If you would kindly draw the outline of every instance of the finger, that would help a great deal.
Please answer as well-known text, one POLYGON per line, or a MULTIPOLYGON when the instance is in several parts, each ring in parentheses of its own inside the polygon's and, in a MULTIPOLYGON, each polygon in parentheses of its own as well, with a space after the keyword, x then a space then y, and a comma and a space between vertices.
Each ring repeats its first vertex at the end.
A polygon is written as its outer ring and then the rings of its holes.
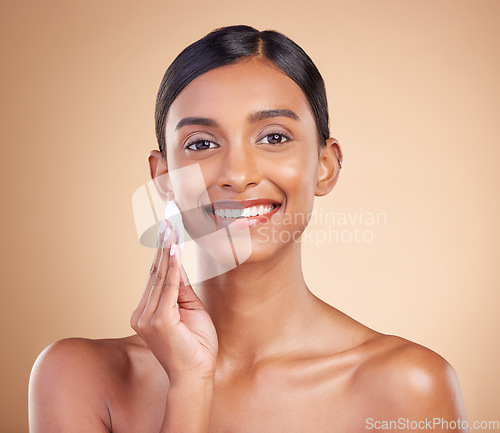
MULTIPOLYGON (((182 285, 186 285, 186 286, 190 285, 190 282, 186 272, 181 262, 180 273, 181 271, 181 281, 182 285)), ((181 261, 182 263, 182 260, 181 261)))
POLYGON ((178 311, 178 301, 180 281, 180 271, 179 248, 177 244, 173 243, 170 249, 171 258, 170 258, 168 271, 163 284, 162 291, 155 314, 166 317, 171 317, 171 313, 174 311, 178 311))
POLYGON ((157 247, 152 267, 151 267, 150 271, 146 285, 140 304, 142 303, 144 307, 147 302, 148 297, 151 290, 157 278, 157 275, 162 255, 162 249, 164 246, 165 242, 167 242, 171 233, 171 229, 167 226, 162 235, 158 237, 157 247))
POLYGON ((162 253, 162 249, 159 247, 163 245, 165 239, 168 239, 171 229, 167 220, 162 220, 160 226, 157 245, 157 249, 155 255, 148 277, 145 288, 138 305, 132 315, 130 320, 131 326, 135 329, 135 325, 137 321, 142 314, 146 305, 152 288, 154 283, 161 258, 162 253))
POLYGON ((160 249, 161 253, 160 260, 155 278, 153 282, 145 308, 141 318, 151 317, 154 313, 156 311, 161 294, 163 285, 166 277, 171 259, 169 252, 171 244, 175 238, 175 233, 170 232, 169 236, 164 241, 163 247, 160 249))
POLYGON ((195 293, 190 283, 186 272, 183 266, 181 264, 180 268, 182 284, 180 285, 178 302, 183 308, 194 309, 204 308, 203 304, 199 297, 195 293))

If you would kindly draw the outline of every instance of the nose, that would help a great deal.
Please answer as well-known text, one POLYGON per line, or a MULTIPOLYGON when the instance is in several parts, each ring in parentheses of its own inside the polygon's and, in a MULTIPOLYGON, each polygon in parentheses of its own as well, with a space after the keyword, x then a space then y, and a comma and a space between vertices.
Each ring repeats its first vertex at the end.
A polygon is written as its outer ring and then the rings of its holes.
POLYGON ((249 187, 257 185, 261 181, 261 176, 257 162, 257 158, 253 146, 246 143, 240 143, 236 145, 231 144, 226 147, 226 151, 223 157, 224 159, 222 164, 218 181, 218 186, 223 189, 232 189, 237 192, 243 192, 249 187))

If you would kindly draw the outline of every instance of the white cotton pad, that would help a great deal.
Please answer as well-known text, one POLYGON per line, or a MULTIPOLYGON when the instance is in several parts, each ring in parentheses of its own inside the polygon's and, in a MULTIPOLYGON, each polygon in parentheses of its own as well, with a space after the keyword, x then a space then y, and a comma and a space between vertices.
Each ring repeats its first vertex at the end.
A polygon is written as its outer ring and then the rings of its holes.
POLYGON ((177 242, 182 252, 184 245, 184 228, 182 218, 182 216, 178 207, 171 199, 167 203, 165 210, 164 218, 170 222, 177 236, 177 242))

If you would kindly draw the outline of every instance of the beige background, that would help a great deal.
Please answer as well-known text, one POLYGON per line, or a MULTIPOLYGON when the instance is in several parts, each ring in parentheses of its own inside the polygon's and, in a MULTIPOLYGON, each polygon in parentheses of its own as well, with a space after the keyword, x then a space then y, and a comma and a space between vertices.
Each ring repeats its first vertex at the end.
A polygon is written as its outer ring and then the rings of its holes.
MULTIPOLYGON (((343 146, 344 166, 338 186, 329 196, 317 199, 317 213, 357 218, 355 223, 334 225, 345 240, 304 244, 304 269, 309 286, 317 295, 362 322, 382 332, 400 335, 425 345, 443 355, 457 370, 469 420, 500 419, 499 271, 499 220, 500 94, 500 1, 427 0, 289 1, 134 2, 130 1, 1 1, 2 81, 1 104, 2 293, 1 306, 2 340, 0 400, 2 432, 27 432, 27 386, 31 366, 42 349, 55 340, 72 336, 95 338, 119 337, 132 333, 127 320, 142 292, 154 252, 138 243, 130 200, 135 189, 148 180, 147 152, 155 147, 153 116, 155 94, 164 71, 180 50, 215 27, 240 23, 282 31, 302 46, 314 60, 326 80, 331 111, 331 129, 343 146), (373 211, 385 215, 376 225, 359 221, 373 211), (348 241, 357 230, 372 242, 348 241)), ((307 230, 326 234, 329 228, 318 223, 307 230)))

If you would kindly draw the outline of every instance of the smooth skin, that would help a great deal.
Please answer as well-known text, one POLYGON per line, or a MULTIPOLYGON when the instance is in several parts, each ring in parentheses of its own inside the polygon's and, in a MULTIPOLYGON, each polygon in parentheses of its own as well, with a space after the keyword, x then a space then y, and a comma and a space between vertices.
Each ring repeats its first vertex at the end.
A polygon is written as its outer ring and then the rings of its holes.
MULTIPOLYGON (((196 163, 200 165, 210 200, 268 198, 282 203, 278 213, 265 224, 251 229, 252 254, 244 263, 221 275, 199 283, 195 294, 182 266, 179 248, 170 257, 170 246, 177 240, 169 228, 159 235, 159 244, 142 299, 131 317, 131 326, 137 333, 127 338, 95 340, 73 338, 59 341, 45 349, 35 363, 30 382, 30 431, 34 433, 81 432, 147 433, 168 432, 253 433, 364 432, 377 421, 404 419, 415 421, 438 418, 449 421, 466 420, 457 378, 451 366, 435 352, 399 337, 375 332, 316 297, 308 288, 302 275, 300 242, 293 242, 307 226, 301 219, 287 224, 285 217, 310 213, 314 197, 330 193, 338 179, 342 152, 337 141, 331 138, 319 149, 315 122, 307 99, 296 83, 264 60, 254 58, 209 71, 191 82, 172 104, 166 123, 167 162, 156 149, 148 155, 152 179, 161 179, 170 171, 196 163), (251 114, 272 109, 288 109, 300 119, 278 116, 251 121, 251 114), (191 124, 175 129, 179 121, 187 116, 213 119, 212 125, 191 124), (268 241, 269 229, 273 229, 280 241, 268 241)), ((169 189, 183 192, 183 184, 156 184, 162 197, 169 189)), ((206 256, 198 266, 212 266, 206 256)), ((325 269, 325 277, 334 282, 329 269, 325 269)), ((437 425, 433 431, 449 431, 437 425)))

